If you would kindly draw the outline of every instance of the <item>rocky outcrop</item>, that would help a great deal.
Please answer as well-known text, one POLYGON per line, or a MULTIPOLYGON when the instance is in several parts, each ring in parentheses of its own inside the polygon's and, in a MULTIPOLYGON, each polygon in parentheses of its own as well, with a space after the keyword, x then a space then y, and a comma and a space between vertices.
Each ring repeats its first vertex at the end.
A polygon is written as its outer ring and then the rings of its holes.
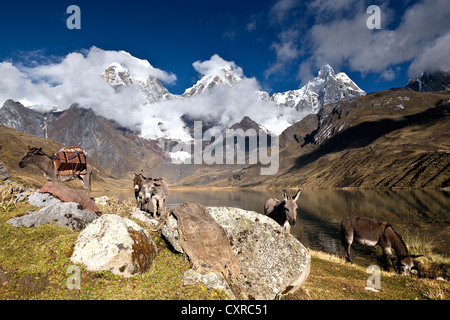
POLYGON ((58 183, 50 182, 42 187, 39 191, 41 193, 47 193, 57 198, 63 202, 75 202, 83 206, 83 208, 92 212, 96 213, 100 213, 100 210, 94 201, 89 197, 87 195, 84 191, 73 189, 58 183))
POLYGON ((29 203, 43 208, 37 211, 33 212, 26 215, 11 219, 6 222, 15 227, 19 227, 23 226, 28 227, 32 227, 47 223, 53 222, 57 225, 65 227, 75 231, 79 231, 83 229, 91 222, 98 218, 98 215, 88 210, 83 209, 78 203, 72 202, 62 202, 48 194, 41 194, 37 192, 29 196, 29 203))
POLYGON ((11 176, 11 175, 8 170, 1 161, 0 164, 0 180, 2 181, 10 178, 11 176))
MULTIPOLYGON (((303 283, 309 274, 311 260, 308 250, 295 238, 290 234, 285 232, 275 221, 261 214, 236 208, 224 207, 210 207, 206 210, 225 232, 240 269, 240 273, 237 278, 219 279, 219 273, 212 274, 207 273, 203 274, 190 270, 185 275, 185 283, 191 283, 197 281, 202 282, 206 285, 215 285, 229 293, 230 297, 240 299, 273 299, 280 295, 296 291, 303 283)), ((178 231, 171 225, 174 230, 165 229, 163 232, 174 248, 180 247, 176 240, 180 238, 178 231)))
POLYGON ((57 225, 65 227, 75 231, 79 231, 85 228, 87 225, 99 216, 89 210, 79 210, 79 204, 72 202, 60 202, 43 208, 38 211, 32 212, 24 216, 8 220, 7 223, 8 223, 15 227, 19 227, 23 226, 28 227, 32 227, 47 223, 53 222, 57 225))
POLYGON ((437 70, 437 71, 426 72, 422 72, 414 76, 404 88, 416 91, 423 92, 431 92, 446 91, 450 91, 450 71, 437 70))
POLYGON ((105 214, 91 224, 79 234, 75 246, 71 259, 72 263, 85 265, 87 270, 95 272, 98 271, 109 270, 115 274, 129 277, 144 273, 150 269, 157 254, 157 247, 147 231, 139 226, 134 222, 128 219, 112 214, 105 214))
MULTIPOLYGON (((7 179, 11 177, 11 175, 8 170, 1 161, 0 164, 0 180, 2 181, 7 179)), ((2 147, 0 144, 0 149, 1 151, 2 147)))
POLYGON ((180 245, 189 258, 193 270, 202 274, 213 272, 221 273, 224 277, 233 279, 238 277, 240 272, 238 261, 232 251, 228 237, 224 230, 212 217, 208 212, 205 207, 199 204, 184 203, 170 212, 176 217, 178 225, 177 229, 180 235, 179 240, 180 245))

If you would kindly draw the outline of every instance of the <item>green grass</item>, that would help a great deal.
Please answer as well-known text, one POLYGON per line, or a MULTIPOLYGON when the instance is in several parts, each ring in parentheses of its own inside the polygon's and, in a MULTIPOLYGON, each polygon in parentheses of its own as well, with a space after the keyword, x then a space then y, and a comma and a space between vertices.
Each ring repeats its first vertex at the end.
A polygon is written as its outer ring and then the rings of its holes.
MULTIPOLYGON (((191 267, 183 255, 175 253, 168 249, 159 233, 149 232, 158 245, 159 252, 149 272, 129 279, 115 275, 108 271, 98 272, 89 272, 80 265, 81 278, 80 289, 68 289, 67 282, 72 275, 66 272, 71 265, 70 258, 78 233, 53 224, 48 224, 30 228, 15 228, 5 222, 9 219, 39 209, 24 202, 20 202, 6 209, 0 207, 0 299, 67 299, 71 300, 84 299, 114 300, 121 299, 180 299, 184 300, 195 299, 228 299, 222 291, 206 289, 203 285, 189 286, 183 285, 183 273, 191 267)), ((450 287, 449 282, 411 276, 406 277, 390 272, 381 271, 381 289, 378 293, 364 290, 368 276, 364 267, 347 263, 340 257, 311 250, 312 261, 311 272, 301 289, 283 298, 288 299, 330 300, 339 299, 369 300, 378 299, 400 300, 431 299, 449 299, 450 287)), ((120 204, 115 199, 103 210, 125 216, 131 201, 120 204)), ((143 227, 142 223, 135 221, 143 227)))
POLYGON ((355 264, 346 263, 344 259, 337 256, 316 251, 311 251, 312 261, 311 272, 308 278, 302 287, 293 294, 283 297, 283 299, 331 300, 409 300, 450 299, 450 285, 448 281, 443 281, 424 278, 418 278, 414 276, 405 276, 390 272, 380 271, 380 281, 381 287, 378 292, 365 290, 367 279, 372 275, 366 272, 366 268, 355 264))
POLYGON ((0 280, 0 299, 224 299, 228 297, 222 292, 206 289, 203 285, 189 286, 183 286, 183 273, 190 268, 189 263, 182 254, 176 254, 169 250, 158 233, 151 233, 158 245, 159 252, 150 271, 142 275, 130 278, 126 278, 115 275, 110 272, 88 272, 81 265, 81 280, 80 289, 69 289, 66 282, 73 274, 66 272, 71 265, 70 258, 78 233, 53 224, 47 224, 29 228, 24 227, 18 228, 13 227, 5 222, 9 219, 39 209, 24 203, 18 203, 12 212, 0 208, 0 280))

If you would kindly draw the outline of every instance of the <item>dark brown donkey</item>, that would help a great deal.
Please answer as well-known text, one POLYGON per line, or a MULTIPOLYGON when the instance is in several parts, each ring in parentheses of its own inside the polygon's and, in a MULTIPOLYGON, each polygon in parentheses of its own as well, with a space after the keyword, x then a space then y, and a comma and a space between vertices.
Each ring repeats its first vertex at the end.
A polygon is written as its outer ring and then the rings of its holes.
POLYGON ((91 166, 87 163, 86 174, 77 174, 65 176, 61 175, 57 176, 54 165, 54 162, 52 158, 44 153, 41 148, 36 148, 28 146, 28 150, 25 154, 22 159, 19 163, 19 167, 23 168, 27 165, 34 164, 39 168, 44 171, 44 176, 50 181, 56 182, 57 181, 68 181, 73 179, 76 177, 80 179, 88 195, 90 195, 91 187, 91 180, 92 170, 91 166))
POLYGON ((398 233, 396 233, 391 225, 385 221, 373 219, 365 217, 351 215, 343 219, 341 223, 341 231, 342 243, 346 251, 346 259, 348 262, 352 262, 350 255, 350 248, 353 241, 355 239, 360 243, 364 245, 371 246, 379 245, 383 250, 383 255, 384 269, 388 271, 388 256, 397 273, 410 273, 414 265, 413 262, 413 258, 419 257, 422 255, 409 255, 407 247, 398 233), (394 262, 394 257, 392 253, 391 248, 395 251, 397 258, 396 264, 394 262))
POLYGON ((298 207, 296 202, 299 197, 301 190, 299 189, 296 194, 291 198, 289 197, 284 189, 282 193, 284 199, 281 201, 275 198, 271 198, 265 203, 264 210, 264 214, 272 218, 279 224, 288 232, 290 232, 290 227, 295 225, 298 207))
POLYGON ((143 185, 144 181, 146 178, 141 174, 137 174, 134 172, 135 177, 134 175, 133 183, 135 196, 136 202, 137 207, 141 210, 144 210, 144 204, 143 185))

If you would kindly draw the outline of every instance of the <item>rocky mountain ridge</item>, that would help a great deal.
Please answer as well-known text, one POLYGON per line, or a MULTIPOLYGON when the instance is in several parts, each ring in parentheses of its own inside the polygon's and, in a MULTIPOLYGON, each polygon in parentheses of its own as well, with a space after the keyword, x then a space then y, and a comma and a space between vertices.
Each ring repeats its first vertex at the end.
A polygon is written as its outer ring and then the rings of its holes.
POLYGON ((160 165, 165 159, 162 151, 155 142, 149 141, 143 142, 141 138, 127 130, 121 128, 112 122, 96 115, 92 109, 85 109, 74 103, 70 108, 62 112, 41 113, 25 107, 21 104, 8 99, 0 110, 0 124, 41 138, 49 138, 61 143, 66 146, 81 146, 87 153, 88 157, 92 159, 105 169, 114 175, 121 177, 133 170, 151 170, 160 165))
POLYGON ((300 89, 288 91, 283 93, 276 93, 271 96, 270 100, 275 101, 278 106, 293 108, 298 111, 305 111, 311 113, 317 113, 322 106, 332 103, 365 95, 366 93, 362 90, 343 72, 336 74, 331 66, 327 64, 320 69, 317 76, 302 87, 300 89))

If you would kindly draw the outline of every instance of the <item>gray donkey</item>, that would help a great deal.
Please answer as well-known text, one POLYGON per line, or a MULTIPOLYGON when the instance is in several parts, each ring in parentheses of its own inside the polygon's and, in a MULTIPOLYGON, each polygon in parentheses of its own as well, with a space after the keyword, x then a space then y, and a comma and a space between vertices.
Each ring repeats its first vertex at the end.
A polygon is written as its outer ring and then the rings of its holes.
POLYGON ((281 201, 275 198, 271 198, 265 203, 264 210, 264 214, 272 218, 279 224, 289 233, 291 226, 295 225, 298 207, 296 201, 298 200, 301 190, 299 189, 296 194, 292 198, 288 196, 284 189, 282 193, 284 199, 281 201))
POLYGON ((145 205, 144 206, 148 212, 148 204, 151 199, 153 206, 153 217, 155 218, 157 213, 161 214, 163 207, 164 201, 168 194, 169 190, 169 186, 164 178, 159 178, 153 179, 154 178, 149 178, 144 180, 142 187, 142 191, 145 205))

